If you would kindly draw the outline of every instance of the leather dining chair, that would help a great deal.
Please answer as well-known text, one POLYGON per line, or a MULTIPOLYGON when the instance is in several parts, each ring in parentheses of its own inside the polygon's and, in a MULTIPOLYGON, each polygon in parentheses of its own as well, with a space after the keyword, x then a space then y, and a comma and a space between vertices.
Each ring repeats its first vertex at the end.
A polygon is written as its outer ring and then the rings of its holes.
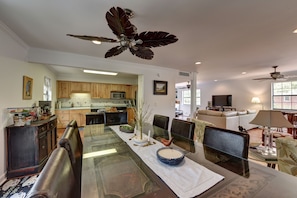
POLYGON ((155 114, 153 120, 153 125, 156 126, 157 126, 163 129, 168 130, 169 117, 167 116, 166 116, 155 114))
POLYGON ((174 118, 172 121, 170 132, 171 132, 171 138, 173 138, 173 143, 186 151, 193 152, 195 152, 194 139, 195 123, 193 122, 177 119, 174 118))
POLYGON ((249 134, 247 133, 225 129, 214 127, 206 126, 205 129, 204 135, 203 144, 211 148, 236 157, 241 158, 247 159, 248 157, 249 141, 249 134))
POLYGON ((72 121, 67 125, 69 126, 65 129, 64 133, 59 142, 60 147, 64 147, 67 150, 73 169, 77 184, 77 188, 79 195, 81 191, 81 181, 82 163, 83 147, 79 132, 79 130, 77 126, 76 121, 72 121))
POLYGON ((52 197, 61 198, 78 198, 81 196, 74 190, 76 189, 74 172, 73 171, 70 159, 67 152, 64 148, 59 147, 54 150, 51 155, 45 166, 38 177, 37 181, 34 184, 28 193, 27 198, 54 198, 52 197))
POLYGON ((297 140, 286 137, 275 138, 276 147, 277 151, 278 169, 283 172, 287 173, 294 176, 297 176, 297 140))
POLYGON ((171 132, 172 136, 177 135, 181 136, 188 139, 193 140, 194 136, 195 127, 195 123, 193 122, 174 118, 172 121, 171 128, 171 132))

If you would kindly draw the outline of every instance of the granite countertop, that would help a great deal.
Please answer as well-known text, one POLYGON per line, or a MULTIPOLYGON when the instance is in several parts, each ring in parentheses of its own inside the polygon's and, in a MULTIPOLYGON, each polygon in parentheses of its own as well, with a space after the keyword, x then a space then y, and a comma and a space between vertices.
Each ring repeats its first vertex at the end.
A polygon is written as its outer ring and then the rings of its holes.
POLYGON ((96 107, 84 106, 86 107, 68 107, 56 108, 56 110, 72 110, 87 109, 91 109, 96 107))
POLYGON ((114 105, 98 106, 89 106, 73 107, 68 107, 56 108, 56 110, 73 110, 88 109, 99 109, 111 107, 127 107, 127 105, 122 105, 122 104, 120 105, 114 105))

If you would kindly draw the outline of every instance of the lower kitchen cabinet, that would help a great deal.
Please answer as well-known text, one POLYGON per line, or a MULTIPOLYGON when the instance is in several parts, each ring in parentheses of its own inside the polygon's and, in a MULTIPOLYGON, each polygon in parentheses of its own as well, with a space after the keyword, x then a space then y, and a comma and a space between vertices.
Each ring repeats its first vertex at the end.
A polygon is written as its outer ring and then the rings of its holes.
POLYGON ((70 120, 70 110, 55 110, 55 114, 57 117, 57 128, 66 128, 70 120))
POLYGON ((79 110, 70 110, 70 120, 68 121, 75 120, 76 120, 77 124, 80 128, 80 126, 85 126, 86 124, 86 114, 92 111, 89 109, 81 109, 79 110))
POLYGON ((49 119, 33 123, 27 126, 10 126, 6 127, 7 137, 7 178, 11 178, 23 176, 32 174, 40 172, 44 166, 52 151, 56 148, 57 142, 57 119, 55 115, 49 119))
POLYGON ((134 109, 129 107, 128 109, 127 107, 128 120, 127 120, 129 124, 135 124, 135 114, 134 109))

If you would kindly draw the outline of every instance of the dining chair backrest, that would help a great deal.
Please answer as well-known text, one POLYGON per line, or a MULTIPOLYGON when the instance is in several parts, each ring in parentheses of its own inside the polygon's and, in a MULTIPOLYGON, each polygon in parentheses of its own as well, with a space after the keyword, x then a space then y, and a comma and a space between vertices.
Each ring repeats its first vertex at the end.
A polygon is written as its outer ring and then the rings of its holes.
POLYGON ((65 148, 67 151, 73 167, 74 173, 77 183, 77 188, 79 189, 79 193, 80 193, 81 185, 81 179, 82 163, 83 147, 79 132, 79 130, 76 123, 74 122, 69 122, 73 124, 74 125, 68 125, 68 126, 65 130, 63 135, 60 140, 59 143, 60 146, 65 148))
POLYGON ((297 140, 286 137, 279 137, 281 138, 276 138, 275 140, 277 152, 278 167, 280 171, 287 173, 294 176, 297 176, 297 140))
POLYGON ((240 158, 248 159, 249 140, 249 134, 247 133, 225 129, 214 127, 206 126, 205 129, 204 135, 203 144, 209 147, 222 152, 240 158))
POLYGON ((67 125, 67 127, 71 127, 78 128, 77 121, 75 120, 71 120, 67 125))
POLYGON ((27 198, 54 198, 52 197, 61 198, 79 198, 80 194, 76 191, 75 178, 71 163, 69 156, 67 152, 64 148, 59 147, 54 150, 51 155, 36 181, 28 193, 27 198))
POLYGON ((157 126, 166 130, 168 130, 169 117, 167 116, 166 116, 155 114, 153 120, 153 125, 156 126, 157 126))
POLYGON ((174 118, 172 121, 171 128, 171 133, 173 137, 175 134, 186 138, 189 139, 193 140, 195 127, 195 123, 193 122, 174 118))

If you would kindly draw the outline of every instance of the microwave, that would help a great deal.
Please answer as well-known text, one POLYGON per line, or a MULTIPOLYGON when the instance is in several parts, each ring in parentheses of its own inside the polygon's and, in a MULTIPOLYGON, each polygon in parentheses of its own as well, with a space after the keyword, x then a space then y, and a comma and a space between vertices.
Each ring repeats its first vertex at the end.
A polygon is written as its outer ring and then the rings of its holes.
POLYGON ((126 97, 126 92, 116 91, 111 91, 110 94, 110 98, 113 99, 125 99, 126 97))

